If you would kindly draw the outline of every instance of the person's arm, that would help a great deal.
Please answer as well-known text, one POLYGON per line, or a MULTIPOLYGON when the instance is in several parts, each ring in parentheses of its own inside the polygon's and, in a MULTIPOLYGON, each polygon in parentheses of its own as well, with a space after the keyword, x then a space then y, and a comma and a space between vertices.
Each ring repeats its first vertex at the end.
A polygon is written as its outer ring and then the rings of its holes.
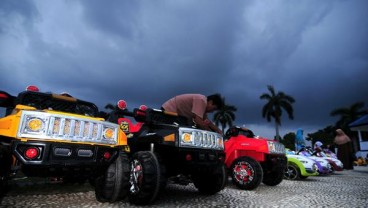
POLYGON ((205 123, 211 130, 216 132, 222 135, 223 133, 212 121, 208 119, 207 115, 206 113, 203 117, 203 119, 205 123))
POLYGON ((204 120, 197 115, 193 114, 193 122, 201 129, 211 131, 210 126, 209 128, 208 124, 205 123, 204 120))
POLYGON ((222 131, 215 125, 209 120, 207 119, 204 120, 198 116, 194 114, 194 116, 193 120, 199 128, 210 131, 213 131, 218 133, 222 135, 222 131))
POLYGON ((208 126, 211 130, 216 132, 222 135, 223 133, 214 123, 207 119, 204 121, 204 122, 208 124, 208 126))

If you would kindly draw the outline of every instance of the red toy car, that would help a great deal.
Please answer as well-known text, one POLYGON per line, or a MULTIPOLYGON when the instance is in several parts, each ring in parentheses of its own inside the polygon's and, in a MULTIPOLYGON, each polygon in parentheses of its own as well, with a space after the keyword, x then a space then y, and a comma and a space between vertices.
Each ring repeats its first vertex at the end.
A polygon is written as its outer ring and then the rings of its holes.
POLYGON ((265 138, 256 137, 251 130, 233 125, 225 134, 225 141, 224 143, 226 156, 225 163, 233 182, 238 188, 246 190, 252 190, 258 187, 261 182, 270 186, 275 186, 282 182, 285 169, 287 165, 287 158, 285 154, 285 149, 284 145, 276 141, 269 140, 265 138))

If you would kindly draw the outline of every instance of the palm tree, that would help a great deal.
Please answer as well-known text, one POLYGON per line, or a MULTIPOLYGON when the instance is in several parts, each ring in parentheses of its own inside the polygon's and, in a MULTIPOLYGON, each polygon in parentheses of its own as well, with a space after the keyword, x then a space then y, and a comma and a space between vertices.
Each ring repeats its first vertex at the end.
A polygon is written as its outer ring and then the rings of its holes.
MULTIPOLYGON (((238 110, 237 109, 235 106, 229 105, 224 104, 222 108, 217 111, 214 115, 214 119, 215 123, 218 127, 219 124, 221 124, 222 130, 223 133, 227 125, 230 127, 233 125, 233 121, 235 120, 235 116, 234 112, 238 110)), ((225 99, 224 100, 225 102, 225 99)))
POLYGON ((105 109, 109 111, 111 111, 115 110, 117 106, 113 104, 109 103, 107 105, 106 103, 105 109))
POLYGON ((280 92, 276 93, 273 86, 269 85, 267 87, 270 93, 270 94, 265 93, 260 96, 260 99, 265 100, 267 101, 262 110, 262 116, 267 119, 268 122, 270 122, 272 117, 275 121, 276 134, 276 138, 279 142, 280 139, 279 130, 279 125, 281 125, 282 110, 285 110, 287 112, 289 119, 293 120, 293 110, 292 103, 296 102, 295 101, 294 98, 288 95, 283 92, 280 92))
POLYGON ((105 105, 104 109, 108 111, 107 112, 105 111, 99 111, 99 117, 104 118, 106 121, 110 116, 111 112, 113 112, 116 108, 117 106, 110 103, 109 103, 105 105))
POLYGON ((342 129, 346 132, 350 132, 349 129, 348 125, 352 122, 357 119, 361 116, 367 113, 367 111, 361 109, 364 107, 364 102, 357 102, 346 108, 338 108, 332 111, 331 111, 330 115, 333 116, 340 116, 340 119, 336 122, 335 126, 342 129))

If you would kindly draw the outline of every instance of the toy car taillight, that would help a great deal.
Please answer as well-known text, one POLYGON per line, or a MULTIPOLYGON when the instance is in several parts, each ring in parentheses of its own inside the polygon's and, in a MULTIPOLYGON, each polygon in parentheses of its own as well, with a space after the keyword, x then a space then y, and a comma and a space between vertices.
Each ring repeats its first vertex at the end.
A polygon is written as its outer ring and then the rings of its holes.
POLYGON ((26 158, 31 160, 36 158, 38 157, 40 152, 39 152, 38 148, 34 147, 30 147, 26 149, 24 153, 24 155, 26 158))
POLYGON ((117 103, 118 108, 122 110, 126 109, 127 108, 127 104, 125 100, 119 100, 117 103))
POLYGON ((147 108, 147 106, 145 105, 141 105, 139 108, 140 110, 145 111, 147 108))
POLYGON ((105 152, 103 155, 104 158, 108 160, 109 159, 111 158, 111 153, 109 152, 105 152))
POLYGON ((3 93, 0 93, 0 98, 5 99, 9 98, 7 97, 9 96, 3 93))
POLYGON ((26 90, 28 91, 39 92, 39 88, 38 87, 33 85, 28 85, 30 86, 27 86, 26 90))

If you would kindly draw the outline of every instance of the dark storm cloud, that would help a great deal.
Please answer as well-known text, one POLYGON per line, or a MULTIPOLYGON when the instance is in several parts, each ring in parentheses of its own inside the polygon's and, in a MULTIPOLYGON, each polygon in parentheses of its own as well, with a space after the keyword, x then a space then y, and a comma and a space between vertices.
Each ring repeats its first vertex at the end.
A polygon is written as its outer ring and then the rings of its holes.
MULTIPOLYGON (((258 100, 261 93, 268 93, 266 85, 273 85, 277 89, 293 96, 297 96, 290 87, 297 90, 298 86, 283 86, 284 80, 287 79, 290 73, 284 69, 290 57, 298 48, 301 44, 304 33, 320 23, 330 11, 332 7, 332 1, 320 3, 317 8, 314 2, 306 1, 302 2, 288 1, 288 4, 282 4, 278 1, 266 2, 258 1, 251 8, 247 9, 245 13, 246 21, 241 34, 238 38, 235 58, 235 62, 232 73, 228 76, 232 83, 236 83, 232 88, 228 88, 231 95, 229 101, 240 105, 239 113, 244 116, 243 123, 257 123, 262 122, 261 112, 264 101, 258 100), (239 100, 239 95, 243 98, 239 100)), ((294 70, 300 73, 299 69, 295 68, 294 70)), ((298 99, 296 104, 302 100, 298 99)), ((297 111, 295 117, 298 118, 297 111)))
POLYGON ((84 13, 86 17, 88 23, 97 29, 108 33, 130 39, 133 38, 136 28, 139 23, 140 7, 140 1, 110 1, 108 5, 105 1, 94 0, 89 1, 80 1, 84 8, 84 13))
MULTIPOLYGON (((142 94, 147 94, 147 101, 152 100, 159 105, 171 96, 180 93, 201 91, 206 94, 221 90, 224 81, 223 76, 230 68, 231 55, 234 42, 234 34, 240 22, 239 17, 243 9, 240 1, 235 4, 223 4, 219 1, 215 1, 210 4, 197 2, 191 3, 182 2, 178 4, 145 2, 144 6, 135 4, 132 9, 127 9, 132 5, 121 5, 126 10, 135 11, 126 13, 122 12, 115 12, 108 18, 117 18, 124 22, 132 19, 141 21, 135 24, 130 33, 136 35, 128 37, 131 41, 126 49, 130 51, 122 57, 126 62, 121 66, 125 67, 114 71, 120 72, 122 77, 128 77, 117 84, 122 89, 130 88, 133 93, 129 93, 129 97, 135 100, 142 99, 142 94), (133 48, 129 47, 133 41, 133 48)), ((102 6, 89 3, 84 9, 85 17, 91 25, 97 25, 99 30, 106 28, 117 36, 122 35, 120 43, 124 49, 124 40, 126 32, 126 27, 115 27, 116 21, 105 21, 104 25, 100 26, 101 20, 97 21, 89 15, 102 6)), ((111 88, 111 93, 117 95, 122 93, 111 88)), ((105 5, 104 10, 110 10, 105 5)), ((106 16, 106 11, 101 13, 106 16)))
POLYGON ((114 103, 119 99, 126 99, 132 108, 142 104, 159 108, 163 102, 176 94, 185 93, 201 93, 206 95, 219 92, 225 96, 228 103, 238 108, 236 124, 259 128, 254 132, 268 136, 272 135, 274 125, 261 117, 261 109, 265 103, 258 97, 267 91, 267 85, 273 85, 277 91, 282 91, 296 98, 293 122, 283 117, 282 134, 300 127, 306 129, 306 133, 334 123, 337 118, 330 117, 329 113, 335 108, 348 106, 357 101, 367 101, 368 53, 367 47, 368 27, 368 2, 364 0, 295 1, 291 0, 262 1, 95 1, 14 1, 7 0, 0 3, 0 88, 15 94, 24 89, 27 84, 35 84, 45 91, 59 92, 66 91, 79 98, 92 101, 102 108, 108 103, 114 103))
POLYGON ((327 17, 310 31, 304 34, 304 40, 292 57, 287 65, 290 77, 284 79, 285 85, 290 87, 288 91, 295 94, 296 99, 304 102, 296 104, 300 117, 307 123, 315 123, 321 125, 333 124, 339 117, 329 117, 330 112, 336 108, 347 107, 358 101, 366 102, 367 108, 368 92, 368 86, 367 82, 368 70, 368 54, 367 41, 368 29, 366 25, 368 24, 366 11, 368 7, 367 2, 360 1, 361 4, 356 4, 357 1, 345 1, 335 5, 327 17), (291 69, 291 67, 296 67, 299 69, 291 69), (295 89, 289 86, 295 86, 295 89))
MULTIPOLYGON (((36 13, 36 9, 32 3, 28 1, 24 0, 17 1, 9 0, 2 0, 0 3, 0 14, 2 21, 2 26, 6 26, 4 24, 9 17, 13 15, 18 15, 22 17, 24 22, 25 21, 32 22, 32 20, 35 16, 37 12, 36 13)), ((7 28, 1 28, 3 29, 1 30, 5 29, 7 28)))
POLYGON ((237 59, 238 63, 229 77, 233 82, 238 83, 232 87, 236 89, 229 100, 243 106, 241 110, 244 116, 244 123, 255 123, 262 122, 260 115, 264 102, 259 101, 259 96, 262 92, 267 92, 266 85, 270 84, 279 90, 291 95, 296 99, 295 108, 295 121, 290 121, 285 117, 283 123, 294 128, 306 126, 324 127, 334 123, 338 118, 329 117, 329 113, 334 109, 340 107, 346 107, 359 100, 367 100, 367 68, 367 39, 362 37, 367 36, 367 26, 366 16, 367 3, 354 1, 347 2, 339 1, 329 1, 319 2, 317 7, 314 1, 294 2, 289 2, 285 5, 278 2, 273 4, 269 2, 260 2, 248 12, 248 17, 255 22, 250 22, 244 29, 244 37, 239 40, 240 45, 237 59), (239 103, 239 96, 245 98, 239 103), (255 15, 259 18, 250 18, 255 15))
MULTIPOLYGON (((0 80, 1 85, 6 86, 11 86, 15 84, 9 77, 5 76, 5 74, 10 73, 17 73, 3 64, 11 58, 13 62, 17 62, 19 61, 14 59, 14 55, 18 52, 15 47, 14 49, 11 44, 6 43, 6 37, 11 37, 17 41, 18 43, 22 43, 24 41, 24 37, 28 34, 20 33, 23 27, 29 29, 33 25, 33 21, 36 21, 38 13, 32 2, 26 1, 20 1, 4 0, 0 2, 0 36, 5 37, 4 39, 0 38, 0 45, 5 46, 6 50, 1 49, 0 51, 2 54, 0 61, 0 69, 1 73, 0 80), (15 20, 17 24, 13 24, 11 20, 15 20)), ((14 63, 13 66, 16 64, 14 63)))

